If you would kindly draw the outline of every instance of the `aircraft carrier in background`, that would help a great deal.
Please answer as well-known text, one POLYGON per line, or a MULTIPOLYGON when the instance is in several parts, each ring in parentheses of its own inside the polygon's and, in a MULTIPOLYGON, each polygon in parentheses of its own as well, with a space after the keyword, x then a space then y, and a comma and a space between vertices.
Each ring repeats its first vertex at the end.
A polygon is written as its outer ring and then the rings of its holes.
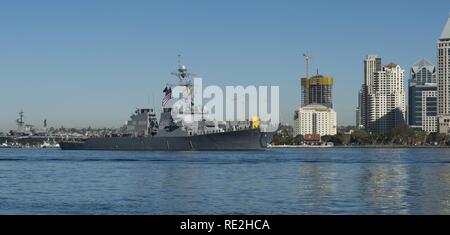
POLYGON ((19 113, 19 117, 16 119, 17 129, 11 130, 6 134, 0 134, 0 148, 29 148, 33 147, 48 148, 59 148, 57 141, 64 138, 66 138, 70 135, 67 133, 63 133, 55 131, 54 128, 47 128, 47 120, 44 120, 44 124, 43 128, 36 128, 35 126, 25 123, 24 118, 24 113, 22 109, 19 113))
MULTIPOLYGON (((125 126, 122 134, 111 136, 91 137, 63 140, 59 142, 61 149, 66 150, 116 150, 139 151, 199 151, 244 150, 262 150, 266 148, 271 141, 274 132, 266 132, 267 128, 263 126, 258 117, 253 117, 251 121, 235 122, 220 122, 204 118, 204 110, 195 107, 193 96, 190 97, 190 109, 188 112, 171 108, 164 108, 165 103, 171 98, 171 86, 164 88, 165 96, 163 100, 163 109, 158 123, 154 109, 137 109, 125 126), (175 119, 172 115, 173 110, 180 113, 184 112, 187 116, 201 113, 201 121, 188 121, 181 119, 175 119)), ((191 75, 185 66, 180 65, 176 73, 173 74, 177 76, 179 82, 178 86, 184 86, 192 95, 193 85, 191 75)))

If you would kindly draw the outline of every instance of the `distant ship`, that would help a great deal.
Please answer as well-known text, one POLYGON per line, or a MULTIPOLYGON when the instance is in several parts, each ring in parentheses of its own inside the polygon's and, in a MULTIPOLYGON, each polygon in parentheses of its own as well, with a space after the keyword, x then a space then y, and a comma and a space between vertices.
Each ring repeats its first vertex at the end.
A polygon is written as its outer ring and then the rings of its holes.
MULTIPOLYGON (((59 145, 62 150, 112 150, 135 151, 216 151, 261 150, 266 149, 271 140, 274 133, 265 131, 258 117, 254 117, 251 121, 243 122, 220 122, 208 120, 203 117, 203 108, 201 111, 201 120, 187 122, 180 120, 174 120, 172 113, 172 108, 164 108, 165 103, 171 98, 171 88, 170 86, 163 90, 166 96, 163 100, 163 111, 158 122, 154 109, 137 109, 130 119, 127 123, 124 133, 113 136, 91 137, 80 139, 64 140, 59 142, 59 145)), ((190 78, 190 74, 185 66, 180 65, 176 73, 172 73, 180 80, 178 86, 183 86, 190 90, 194 88, 190 78)), ((194 100, 191 96, 191 108, 187 114, 190 115, 199 114, 195 107, 194 100)))

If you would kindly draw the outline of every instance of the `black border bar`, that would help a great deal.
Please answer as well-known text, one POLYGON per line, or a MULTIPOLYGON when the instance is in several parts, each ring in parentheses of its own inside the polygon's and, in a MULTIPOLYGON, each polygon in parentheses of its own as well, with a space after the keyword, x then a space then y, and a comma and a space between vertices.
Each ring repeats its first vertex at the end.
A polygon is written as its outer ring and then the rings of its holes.
POLYGON ((231 232, 250 232, 254 233, 283 232, 296 232, 313 231, 317 233, 330 231, 351 232, 357 232, 359 228, 364 228, 364 232, 387 232, 389 228, 400 228, 404 231, 409 230, 436 228, 441 227, 446 228, 450 222, 450 217, 446 216, 268 216, 264 215, 240 216, 215 215, 209 216, 188 215, 134 216, 71 216, 49 216, 0 216, 0 227, 3 229, 7 228, 17 232, 24 230, 28 230, 44 232, 56 232, 64 235, 67 231, 81 233, 97 231, 101 232, 110 231, 125 233, 131 233, 148 234, 155 231, 184 233, 189 232, 201 233, 216 232, 226 233, 231 232), (205 223, 214 224, 213 230, 208 228, 205 223), (182 229, 182 224, 191 226, 188 228, 182 229), (192 226, 197 226, 194 230, 192 226))

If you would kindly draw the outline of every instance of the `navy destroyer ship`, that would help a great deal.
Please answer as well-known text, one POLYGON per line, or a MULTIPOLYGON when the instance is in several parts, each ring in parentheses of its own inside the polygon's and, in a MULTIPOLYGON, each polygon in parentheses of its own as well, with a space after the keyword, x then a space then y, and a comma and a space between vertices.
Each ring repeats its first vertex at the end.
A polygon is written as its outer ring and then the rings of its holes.
MULTIPOLYGON (((61 150, 109 150, 132 151, 222 151, 255 150, 264 150, 270 142, 274 132, 268 132, 266 127, 263 126, 258 117, 253 117, 251 121, 237 122, 226 121, 220 122, 204 118, 204 111, 202 107, 201 111, 201 119, 198 121, 187 121, 174 118, 172 113, 184 113, 184 117, 189 116, 198 115, 199 110, 195 108, 194 100, 192 96, 190 98, 190 110, 186 112, 182 110, 174 110, 174 107, 170 108, 164 108, 165 104, 171 99, 171 89, 173 85, 168 85, 164 90, 165 94, 162 104, 163 109, 158 122, 154 109, 137 109, 125 126, 122 134, 113 136, 102 136, 63 140, 59 142, 61 150)), ((188 90, 191 95, 194 88, 190 73, 184 65, 180 65, 177 72, 173 73, 178 79, 178 86, 182 86, 188 90)))

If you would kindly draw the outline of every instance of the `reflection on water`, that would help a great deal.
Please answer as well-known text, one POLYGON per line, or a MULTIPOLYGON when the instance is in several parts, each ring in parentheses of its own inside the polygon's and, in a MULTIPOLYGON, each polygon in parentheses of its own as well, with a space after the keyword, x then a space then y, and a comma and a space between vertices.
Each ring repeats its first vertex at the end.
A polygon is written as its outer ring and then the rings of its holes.
POLYGON ((362 201, 367 207, 376 209, 375 213, 408 213, 408 202, 406 199, 408 187, 407 181, 408 175, 406 167, 400 164, 391 165, 389 164, 374 164, 369 168, 365 165, 361 167, 361 175, 359 179, 359 193, 362 201))
POLYGON ((301 198, 309 203, 305 203, 305 211, 312 211, 323 208, 326 208, 330 206, 332 196, 336 194, 337 190, 336 179, 336 173, 335 168, 333 164, 327 164, 323 165, 307 163, 300 167, 299 176, 301 180, 299 189, 299 193, 304 198, 301 198))
POLYGON ((413 194, 411 199, 421 210, 420 212, 427 214, 450 214, 450 177, 449 164, 442 165, 438 164, 430 168, 419 168, 418 173, 417 180, 413 181, 411 180, 411 185, 419 185, 423 188, 421 190, 416 187, 413 188, 416 194, 415 198, 413 194), (419 199, 418 201, 413 200, 416 198, 419 199), (419 183, 419 178, 421 180, 419 183))
POLYGON ((22 150, 18 149, 0 150, 0 214, 450 214, 450 149, 337 149, 275 149, 262 152, 176 152, 172 153, 156 152, 67 152, 55 150, 22 150))

